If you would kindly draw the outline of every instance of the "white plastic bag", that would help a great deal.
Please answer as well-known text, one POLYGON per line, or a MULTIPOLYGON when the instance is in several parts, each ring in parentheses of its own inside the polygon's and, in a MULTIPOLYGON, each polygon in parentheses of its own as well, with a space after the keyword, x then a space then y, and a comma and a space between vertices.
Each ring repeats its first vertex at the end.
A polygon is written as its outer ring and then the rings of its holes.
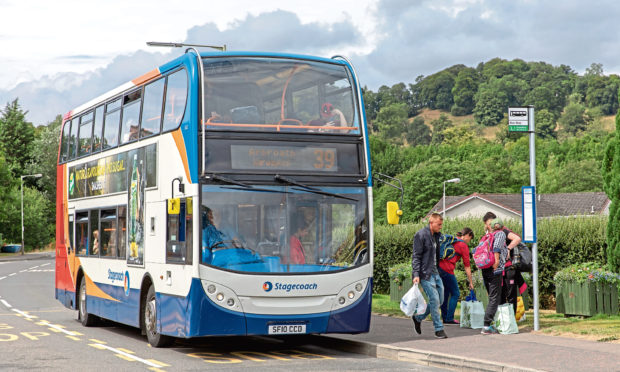
POLYGON ((483 327, 484 323, 484 318, 485 310, 482 302, 474 300, 468 301, 461 301, 461 306, 460 310, 461 314, 460 321, 460 327, 464 328, 479 329, 483 327))
POLYGON ((421 292, 418 287, 418 284, 414 284, 406 294, 402 298, 400 302, 400 306, 401 310, 406 315, 410 317, 414 315, 422 315, 426 310, 427 305, 425 300, 421 292))
POLYGON ((518 333, 518 328, 515 317, 514 312, 513 305, 508 303, 508 304, 499 305, 497 311, 495 315, 494 320, 496 327, 500 334, 513 334, 518 333))

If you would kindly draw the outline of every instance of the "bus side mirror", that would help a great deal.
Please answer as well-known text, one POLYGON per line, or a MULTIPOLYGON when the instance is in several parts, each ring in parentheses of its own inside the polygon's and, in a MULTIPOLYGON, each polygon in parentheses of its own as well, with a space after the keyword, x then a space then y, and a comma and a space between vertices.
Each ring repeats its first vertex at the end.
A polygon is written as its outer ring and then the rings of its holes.
POLYGON ((387 203, 387 216, 388 224, 395 225, 399 223, 400 216, 404 213, 400 210, 397 202, 390 201, 388 202, 387 203))

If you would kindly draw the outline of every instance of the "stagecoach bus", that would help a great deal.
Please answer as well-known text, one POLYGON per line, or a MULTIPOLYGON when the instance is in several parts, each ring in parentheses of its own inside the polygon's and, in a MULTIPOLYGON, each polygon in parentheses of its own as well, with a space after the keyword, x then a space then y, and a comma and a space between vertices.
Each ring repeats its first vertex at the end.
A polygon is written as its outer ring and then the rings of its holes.
POLYGON ((300 55, 246 52, 201 52, 189 47, 185 54, 64 114, 58 158, 55 297, 68 308, 76 309, 83 326, 92 326, 102 318, 140 328, 154 347, 165 346, 175 339, 216 335, 258 335, 356 333, 368 332, 371 310, 373 241, 372 224, 372 187, 367 130, 360 88, 352 65, 343 57, 323 58, 300 55))

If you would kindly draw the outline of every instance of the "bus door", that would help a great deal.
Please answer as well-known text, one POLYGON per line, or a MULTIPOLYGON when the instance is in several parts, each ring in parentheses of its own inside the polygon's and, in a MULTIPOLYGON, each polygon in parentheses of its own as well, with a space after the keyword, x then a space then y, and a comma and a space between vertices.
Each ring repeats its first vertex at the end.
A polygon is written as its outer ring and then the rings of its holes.
POLYGON ((193 199, 189 197, 187 198, 176 198, 168 199, 167 205, 166 232, 166 263, 192 264, 193 240, 193 199))

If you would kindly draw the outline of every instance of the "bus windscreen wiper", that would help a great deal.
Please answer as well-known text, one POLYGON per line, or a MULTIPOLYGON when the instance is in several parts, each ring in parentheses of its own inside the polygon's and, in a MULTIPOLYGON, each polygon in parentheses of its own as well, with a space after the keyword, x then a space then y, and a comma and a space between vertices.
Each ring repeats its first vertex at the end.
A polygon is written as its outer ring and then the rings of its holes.
POLYGON ((253 189, 254 187, 245 183, 228 178, 214 173, 210 175, 210 178, 226 183, 241 186, 247 188, 253 189))
POLYGON ((306 191, 317 194, 329 196, 344 199, 353 201, 357 202, 359 200, 352 198, 348 197, 325 191, 320 190, 316 188, 306 185, 288 177, 282 176, 278 174, 274 175, 274 179, 281 182, 296 186, 303 188, 306 191))

